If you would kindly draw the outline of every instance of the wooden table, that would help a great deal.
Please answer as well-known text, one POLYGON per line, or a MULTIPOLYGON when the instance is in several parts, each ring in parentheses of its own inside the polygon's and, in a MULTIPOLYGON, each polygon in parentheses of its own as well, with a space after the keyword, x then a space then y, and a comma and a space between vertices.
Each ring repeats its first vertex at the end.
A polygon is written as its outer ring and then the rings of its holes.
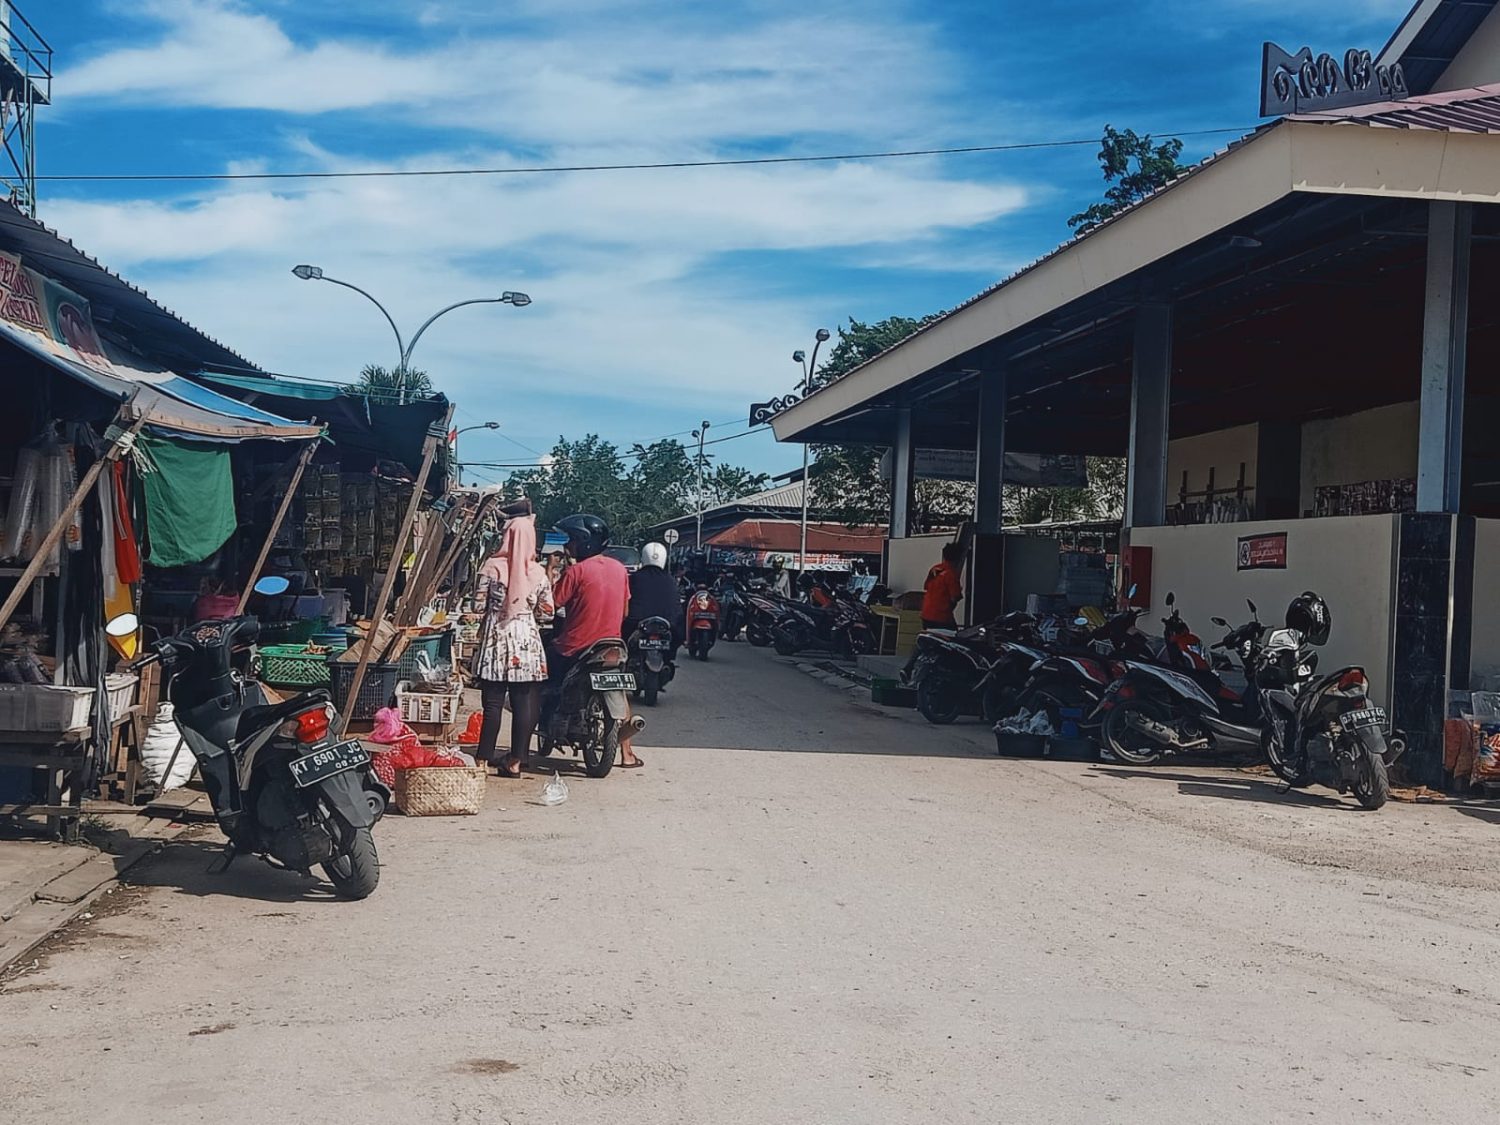
POLYGON ((20 766, 46 769, 47 795, 42 803, 31 802, 0 804, 0 815, 11 817, 46 816, 49 832, 65 842, 77 842, 84 773, 90 754, 90 728, 61 732, 0 732, 0 766, 20 766), (62 799, 65 791, 69 794, 67 803, 62 799))

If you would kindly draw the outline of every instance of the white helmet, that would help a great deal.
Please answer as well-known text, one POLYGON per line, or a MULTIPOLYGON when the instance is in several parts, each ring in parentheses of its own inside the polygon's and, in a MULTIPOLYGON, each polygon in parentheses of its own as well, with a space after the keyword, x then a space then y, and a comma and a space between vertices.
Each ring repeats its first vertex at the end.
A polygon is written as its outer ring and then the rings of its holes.
POLYGON ((645 545, 641 551, 641 565, 665 569, 668 561, 668 551, 666 546, 658 542, 652 542, 645 545))

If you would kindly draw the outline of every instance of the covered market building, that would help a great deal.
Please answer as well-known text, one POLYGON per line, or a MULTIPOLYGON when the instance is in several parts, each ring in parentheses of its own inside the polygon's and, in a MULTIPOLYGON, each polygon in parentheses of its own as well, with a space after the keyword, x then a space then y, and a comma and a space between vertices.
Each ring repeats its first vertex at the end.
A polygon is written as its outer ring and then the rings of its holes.
POLYGON ((1440 782, 1447 696, 1500 671, 1500 594, 1489 578, 1500 569, 1500 383, 1500 17, 1495 1, 1421 0, 1378 56, 1296 57, 1266 45, 1262 126, 1153 194, 773 417, 779 441, 886 445, 894 451, 891 540, 907 538, 918 450, 967 450, 976 457, 974 616, 999 610, 1009 540, 1002 525, 1001 470, 1007 452, 1128 456, 1121 558, 1138 603, 1159 611, 1169 590, 1188 615, 1242 617, 1249 597, 1270 621, 1304 588, 1320 591, 1335 614, 1323 667, 1360 664, 1412 744, 1407 765, 1421 781, 1440 782))

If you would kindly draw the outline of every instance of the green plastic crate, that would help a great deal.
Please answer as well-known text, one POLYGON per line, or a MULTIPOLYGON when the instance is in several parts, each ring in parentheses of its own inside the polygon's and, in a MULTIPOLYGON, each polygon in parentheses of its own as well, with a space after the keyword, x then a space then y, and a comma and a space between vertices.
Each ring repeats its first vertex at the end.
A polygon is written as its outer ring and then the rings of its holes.
POLYGON ((264 682, 276 686, 302 687, 329 685, 328 652, 309 653, 305 645, 270 645, 259 648, 261 663, 260 679, 264 682))

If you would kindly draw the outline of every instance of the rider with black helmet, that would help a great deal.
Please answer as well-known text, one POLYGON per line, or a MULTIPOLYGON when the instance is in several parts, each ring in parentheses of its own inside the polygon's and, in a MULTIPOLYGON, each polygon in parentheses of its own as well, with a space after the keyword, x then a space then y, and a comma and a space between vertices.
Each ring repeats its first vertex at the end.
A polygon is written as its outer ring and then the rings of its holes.
MULTIPOLYGON (((611 541, 608 525, 595 515, 577 514, 561 519, 554 528, 567 537, 566 552, 574 561, 555 585, 553 601, 557 608, 565 611, 560 629, 548 652, 549 693, 544 701, 543 724, 547 722, 556 703, 555 690, 579 656, 602 639, 620 638, 629 603, 629 575, 623 564, 603 553, 611 541)), ((631 768, 639 764, 624 733, 621 740, 621 768, 631 768)))

